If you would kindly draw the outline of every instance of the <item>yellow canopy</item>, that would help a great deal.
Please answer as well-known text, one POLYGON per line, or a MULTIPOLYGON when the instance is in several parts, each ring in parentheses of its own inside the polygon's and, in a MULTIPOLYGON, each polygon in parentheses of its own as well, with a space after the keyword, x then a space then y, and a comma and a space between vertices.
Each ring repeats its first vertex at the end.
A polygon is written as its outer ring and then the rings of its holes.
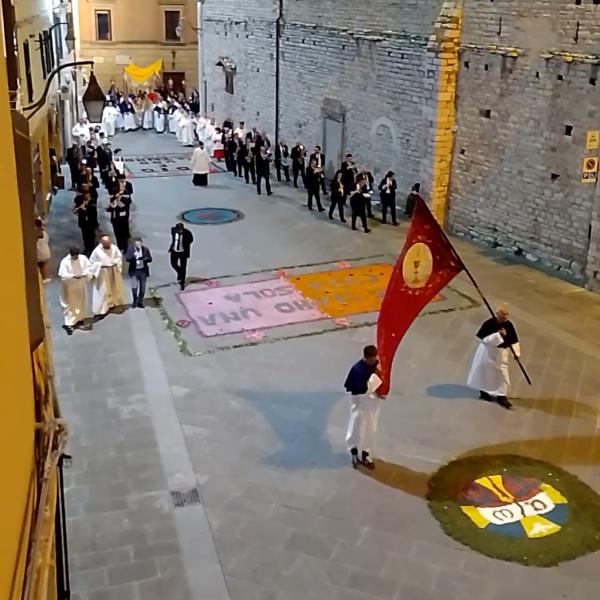
POLYGON ((160 78, 161 71, 163 70, 163 60, 159 59, 150 65, 142 67, 132 64, 127 65, 124 69, 125 74, 132 83, 142 84, 150 82, 155 78, 160 78))

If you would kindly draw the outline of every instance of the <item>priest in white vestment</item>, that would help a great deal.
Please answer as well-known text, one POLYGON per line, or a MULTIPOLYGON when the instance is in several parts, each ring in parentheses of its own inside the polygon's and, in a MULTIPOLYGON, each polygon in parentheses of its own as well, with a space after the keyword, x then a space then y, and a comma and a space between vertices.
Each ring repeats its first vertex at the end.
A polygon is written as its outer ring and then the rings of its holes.
POLYGON ((102 120, 102 130, 106 137, 112 137, 115 135, 116 125, 117 110, 113 104, 107 104, 103 111, 102 120))
POLYGON ((191 113, 186 113, 180 123, 181 129, 181 141, 182 145, 189 147, 194 145, 195 141, 195 125, 191 113))
POLYGON ((167 103, 165 101, 157 102, 154 112, 154 123, 155 131, 161 134, 165 132, 166 122, 167 103))
POLYGON ((87 316, 87 284, 91 277, 91 264, 88 258, 80 253, 79 247, 72 247, 66 257, 61 260, 58 273, 61 280, 60 301, 64 315, 64 328, 68 335, 72 335, 74 328, 84 321, 87 316))
POLYGON ((191 167, 193 174, 193 185, 205 187, 208 185, 208 175, 210 171, 210 164, 209 155, 204 146, 203 142, 200 142, 198 147, 194 150, 191 161, 191 167))
POLYGON ((185 109, 179 107, 175 114, 176 137, 178 142, 182 143, 183 127, 185 123, 186 119, 185 109))
POLYGON ((89 124, 86 119, 82 118, 76 123, 72 129, 72 135, 75 141, 81 146, 85 146, 90 139, 91 139, 91 135, 89 129, 89 124))
POLYGON ((516 358, 520 357, 520 346, 515 327, 508 318, 509 314, 508 309, 504 306, 497 311, 495 316, 484 322, 476 335, 479 340, 479 345, 476 351, 467 380, 467 386, 480 391, 480 399, 488 401, 495 401, 505 408, 510 409, 512 405, 507 398, 510 382, 509 373, 509 359, 513 351, 516 358))
POLYGON ((117 246, 112 244, 110 236, 102 236, 100 243, 92 253, 90 257, 92 271, 95 277, 93 286, 92 309, 94 316, 102 316, 107 314, 111 309, 126 305, 127 303, 122 275, 122 255, 117 246))
POLYGON ((143 109, 142 126, 144 130, 150 130, 154 128, 155 124, 155 105, 150 99, 146 97, 143 104, 143 109))

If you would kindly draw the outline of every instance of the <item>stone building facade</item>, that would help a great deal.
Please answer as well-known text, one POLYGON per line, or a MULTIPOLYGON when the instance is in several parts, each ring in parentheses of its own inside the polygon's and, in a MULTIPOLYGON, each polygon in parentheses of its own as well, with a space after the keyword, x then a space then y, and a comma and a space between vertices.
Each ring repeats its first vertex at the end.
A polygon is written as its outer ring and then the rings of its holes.
POLYGON ((565 274, 594 289, 600 285, 600 207, 595 183, 582 183, 582 159, 598 157, 598 149, 586 149, 587 133, 600 129, 598 108, 600 8, 593 0, 494 0, 375 0, 371 2, 322 0, 205 0, 204 44, 209 113, 218 118, 240 119, 274 134, 278 108, 279 136, 291 144, 299 138, 307 145, 323 144, 330 173, 345 152, 352 152, 359 163, 373 169, 377 177, 390 168, 396 172, 401 193, 420 180, 437 218, 453 231, 565 274), (235 64, 233 94, 226 92, 223 57, 235 64), (278 45, 279 49, 279 97, 276 93, 278 45))

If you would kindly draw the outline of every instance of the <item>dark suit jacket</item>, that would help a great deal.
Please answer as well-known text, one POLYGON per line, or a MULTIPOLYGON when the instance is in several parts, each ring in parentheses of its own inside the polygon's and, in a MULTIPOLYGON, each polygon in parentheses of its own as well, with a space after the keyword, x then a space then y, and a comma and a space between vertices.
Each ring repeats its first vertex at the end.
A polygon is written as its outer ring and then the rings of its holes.
MULTIPOLYGON (((133 275, 136 270, 135 246, 129 246, 125 255, 125 260, 129 263, 129 267, 128 271, 129 275, 133 275)), ((148 264, 152 262, 152 256, 148 248, 142 245, 142 260, 144 261, 144 265, 143 269, 147 277, 150 275, 149 270, 148 264)))
POLYGON ((284 158, 289 158, 289 150, 287 145, 285 144, 282 145, 278 144, 275 148, 275 160, 279 162, 280 161, 284 158))
POLYGON ((320 156, 320 165, 323 170, 325 169, 325 154, 321 152, 320 154, 315 153, 311 154, 309 161, 309 162, 314 159, 317 160, 320 156))
MULTIPOLYGON (((185 259, 190 257, 191 246, 194 240, 193 235, 188 229, 184 228, 182 232, 183 236, 182 241, 183 252, 185 259)), ((170 253, 175 251, 176 230, 174 226, 171 230, 171 235, 172 237, 170 246, 168 252, 170 253)))

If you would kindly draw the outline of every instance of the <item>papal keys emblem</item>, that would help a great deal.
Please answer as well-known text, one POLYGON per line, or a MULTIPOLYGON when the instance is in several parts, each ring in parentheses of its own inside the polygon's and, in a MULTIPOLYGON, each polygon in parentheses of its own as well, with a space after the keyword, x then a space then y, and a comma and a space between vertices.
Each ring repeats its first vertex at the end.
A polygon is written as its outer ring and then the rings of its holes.
POLYGON ((568 500, 552 486, 532 478, 516 477, 505 474, 481 477, 469 485, 459 496, 460 508, 476 526, 487 531, 513 537, 541 538, 558 533, 568 518, 568 500))

